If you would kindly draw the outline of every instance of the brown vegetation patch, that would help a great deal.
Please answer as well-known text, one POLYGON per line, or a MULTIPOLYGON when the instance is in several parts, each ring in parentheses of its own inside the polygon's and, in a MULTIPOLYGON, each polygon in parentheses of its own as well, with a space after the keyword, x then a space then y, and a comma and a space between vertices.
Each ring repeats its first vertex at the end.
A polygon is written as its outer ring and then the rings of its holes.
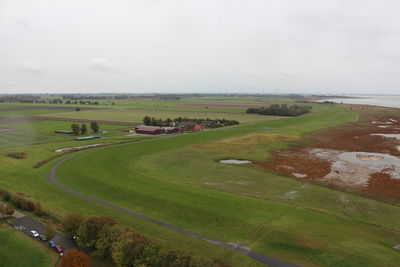
POLYGON ((10 157, 18 159, 23 159, 27 158, 27 154, 23 152, 16 152, 14 153, 8 153, 7 156, 10 157))
POLYGON ((232 137, 216 141, 198 145, 193 146, 200 149, 223 153, 235 153, 239 152, 244 153, 251 153, 252 151, 251 146, 261 144, 263 144, 274 141, 280 141, 285 142, 294 141, 298 139, 298 137, 290 135, 281 134, 265 133, 252 133, 247 135, 232 137))
MULTIPOLYGON (((341 126, 316 131, 307 135, 304 140, 298 142, 296 147, 291 149, 286 150, 274 151, 272 160, 268 162, 256 163, 272 170, 280 172, 293 177, 302 177, 297 174, 303 174, 303 177, 314 180, 323 178, 331 172, 331 167, 332 161, 328 158, 311 152, 317 150, 321 151, 354 152, 380 153, 400 157, 400 152, 398 148, 400 145, 400 140, 393 138, 386 138, 382 136, 378 136, 370 135, 375 133, 384 134, 398 134, 400 125, 400 110, 379 107, 375 108, 353 106, 352 109, 357 111, 360 116, 358 121, 341 126), (377 126, 388 125, 391 127, 382 128, 377 126)), ((400 195, 400 180, 393 178, 386 172, 372 174, 369 183, 362 187, 358 187, 354 184, 348 183, 344 185, 355 189, 357 188, 369 196, 373 195, 377 195, 391 196, 400 195)), ((342 185, 346 182, 333 180, 323 180, 324 183, 342 185)), ((361 155, 360 160, 380 160, 381 158, 361 155)))
POLYGON ((385 173, 376 173, 372 175, 368 183, 368 186, 363 190, 370 192, 386 195, 391 196, 400 196, 400 179, 396 179, 392 178, 389 174, 385 173))
POLYGON ((306 178, 311 179, 319 179, 327 175, 330 171, 330 162, 307 154, 302 150, 291 150, 287 151, 279 151, 274 153, 273 161, 264 163, 256 163, 269 169, 283 173, 287 175, 298 177, 302 174, 306 175, 306 178))

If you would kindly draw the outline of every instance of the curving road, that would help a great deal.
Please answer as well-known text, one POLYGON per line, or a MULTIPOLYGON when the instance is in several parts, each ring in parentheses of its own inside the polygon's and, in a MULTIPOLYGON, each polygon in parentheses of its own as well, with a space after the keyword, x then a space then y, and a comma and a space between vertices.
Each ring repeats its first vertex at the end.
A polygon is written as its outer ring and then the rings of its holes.
POLYGON ((63 184, 58 181, 55 175, 57 167, 59 166, 68 160, 76 156, 85 152, 100 149, 98 148, 94 149, 90 149, 78 152, 71 155, 61 160, 54 164, 47 175, 47 181, 75 195, 93 202, 100 205, 122 212, 141 219, 158 225, 187 235, 219 246, 227 248, 248 256, 262 263, 272 267, 293 267, 298 266, 281 260, 251 251, 251 250, 240 247, 221 241, 210 238, 203 235, 192 232, 181 228, 132 211, 92 197, 79 192, 63 184))

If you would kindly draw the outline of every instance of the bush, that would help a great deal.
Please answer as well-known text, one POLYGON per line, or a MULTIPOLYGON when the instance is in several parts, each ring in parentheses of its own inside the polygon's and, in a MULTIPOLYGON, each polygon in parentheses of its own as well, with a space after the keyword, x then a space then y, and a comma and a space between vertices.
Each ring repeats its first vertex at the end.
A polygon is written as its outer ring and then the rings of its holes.
POLYGON ((9 201, 11 198, 11 193, 5 190, 1 189, 0 190, 0 197, 1 197, 3 201, 9 201))
POLYGON ((63 221, 61 221, 64 232, 70 237, 77 235, 80 225, 82 225, 85 220, 85 219, 82 215, 78 214, 74 214, 72 213, 70 214, 66 214, 62 220, 63 221))
POLYGON ((50 224, 46 224, 45 229, 45 235, 49 240, 53 238, 55 234, 55 232, 51 225, 50 224))
POLYGON ((39 203, 38 201, 34 203, 34 214, 35 216, 39 216, 40 217, 45 215, 45 213, 41 206, 40 201, 39 203))
POLYGON ((23 152, 16 152, 14 153, 8 153, 7 156, 10 157, 18 159, 23 159, 27 158, 27 154, 23 152))
POLYGON ((22 210, 30 211, 30 212, 34 211, 35 207, 34 203, 31 201, 26 199, 26 198, 19 196, 15 194, 13 195, 12 195, 10 200, 13 205, 17 208, 24 209, 22 210))
POLYGON ((88 256, 84 253, 80 251, 76 250, 68 250, 61 258, 60 266, 63 267, 89 267, 90 265, 90 261, 88 256))

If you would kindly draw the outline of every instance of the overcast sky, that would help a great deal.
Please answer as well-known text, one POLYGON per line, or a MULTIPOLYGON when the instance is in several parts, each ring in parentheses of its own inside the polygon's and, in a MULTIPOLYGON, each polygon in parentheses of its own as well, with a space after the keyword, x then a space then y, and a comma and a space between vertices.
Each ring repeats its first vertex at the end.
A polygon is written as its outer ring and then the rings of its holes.
POLYGON ((198 0, 0 0, 0 93, 29 93, 122 92, 140 93, 169 92, 180 92, 295 93, 400 93, 400 0, 198 0))

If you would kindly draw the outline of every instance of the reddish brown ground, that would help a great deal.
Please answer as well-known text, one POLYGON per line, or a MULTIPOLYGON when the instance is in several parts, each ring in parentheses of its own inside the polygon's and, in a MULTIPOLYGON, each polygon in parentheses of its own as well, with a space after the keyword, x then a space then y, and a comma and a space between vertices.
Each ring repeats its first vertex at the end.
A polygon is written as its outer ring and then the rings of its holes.
MULTIPOLYGON (((358 121, 343 126, 326 129, 314 132, 310 134, 294 148, 287 150, 282 150, 273 152, 273 156, 271 161, 257 163, 267 168, 294 177, 293 173, 307 174, 307 179, 315 180, 320 179, 330 172, 331 162, 317 157, 309 152, 312 148, 329 149, 343 151, 358 151, 389 154, 395 156, 400 157, 400 152, 397 148, 400 144, 400 140, 393 138, 387 138, 380 136, 372 136, 371 133, 394 134, 400 133, 400 129, 390 129, 393 128, 400 128, 400 113, 398 110, 385 108, 357 107, 353 106, 352 110, 358 112, 360 116, 358 121), (390 118, 399 121, 389 125, 392 128, 379 128, 378 125, 386 125, 380 122, 388 122, 390 118), (379 123, 375 124, 371 123, 373 120, 379 123)), ((363 189, 363 191, 390 196, 396 195, 400 196, 400 180, 394 179, 383 173, 372 174, 369 185, 363 189)))
POLYGON ((371 179, 369 181, 368 186, 363 190, 365 191, 372 192, 380 194, 382 194, 394 197, 400 196, 400 180, 392 178, 389 174, 383 173, 376 173, 372 175, 371 174, 371 179))

